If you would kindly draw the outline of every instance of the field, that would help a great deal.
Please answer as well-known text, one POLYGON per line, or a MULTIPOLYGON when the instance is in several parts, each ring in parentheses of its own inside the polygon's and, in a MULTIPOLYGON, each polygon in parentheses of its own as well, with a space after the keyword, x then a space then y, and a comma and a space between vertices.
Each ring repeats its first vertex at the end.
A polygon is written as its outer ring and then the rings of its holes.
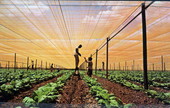
POLYGON ((88 108, 170 108, 170 20, 170 1, 144 1, 138 0, 136 1, 102 0, 18 0, 0 0, 0 108, 88 108))
POLYGON ((11 106, 19 108, 24 107, 42 107, 47 106, 47 107, 51 106, 56 107, 100 107, 122 107, 120 108, 137 107, 143 105, 148 107, 152 107, 156 106, 161 107, 167 107, 170 103, 170 82, 168 78, 169 72, 156 72, 157 75, 155 77, 151 74, 155 73, 150 71, 149 78, 150 85, 148 90, 145 90, 143 87, 142 73, 139 71, 127 71, 129 72, 121 71, 109 71, 109 78, 106 80, 104 71, 99 71, 91 77, 87 76, 85 71, 80 71, 80 78, 74 74, 74 71, 70 70, 65 70, 50 72, 47 70, 17 70, 16 73, 18 74, 14 74, 12 70, 1 69, 1 82, 0 91, 1 107, 7 107, 11 106), (135 75, 131 78, 131 74, 135 75), (163 75, 168 77, 160 77, 163 75), (6 72, 5 74, 2 72, 6 72))

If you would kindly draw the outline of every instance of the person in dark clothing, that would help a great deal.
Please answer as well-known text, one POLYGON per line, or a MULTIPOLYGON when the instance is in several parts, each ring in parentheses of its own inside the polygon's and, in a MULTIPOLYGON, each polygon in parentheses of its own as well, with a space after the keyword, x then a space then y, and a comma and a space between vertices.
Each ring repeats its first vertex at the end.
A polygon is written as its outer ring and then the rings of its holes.
POLYGON ((53 62, 50 67, 51 71, 52 73, 54 68, 53 67, 53 62))
POLYGON ((87 74, 90 78, 92 76, 93 66, 92 57, 89 57, 88 60, 88 62, 84 56, 84 58, 86 63, 88 63, 88 69, 87 74))
POLYGON ((34 61, 32 59, 32 69, 34 69, 34 61))
POLYGON ((75 50, 75 55, 74 53, 75 61, 75 72, 77 73, 79 69, 78 67, 79 63, 79 56, 81 56, 80 52, 79 54, 79 49, 83 46, 80 44, 75 50))

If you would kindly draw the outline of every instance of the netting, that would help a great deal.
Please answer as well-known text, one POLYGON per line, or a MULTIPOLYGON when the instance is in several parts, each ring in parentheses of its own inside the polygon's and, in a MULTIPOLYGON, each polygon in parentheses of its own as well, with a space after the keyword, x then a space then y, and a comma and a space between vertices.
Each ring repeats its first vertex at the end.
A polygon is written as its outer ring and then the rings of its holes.
MULTIPOLYGON (((37 67, 41 67, 41 60, 43 67, 46 67, 46 62, 51 63, 56 63, 54 64, 69 68, 74 68, 74 50, 80 43, 84 46, 79 50, 82 55, 80 59, 80 64, 84 61, 83 57, 88 57, 96 51, 99 47, 105 43, 107 37, 114 35, 119 30, 139 12, 141 11, 141 4, 144 1, 70 1, 36 0, 2 0, 0 3, 0 53, 1 57, 0 60, 5 60, 0 63, 4 68, 9 60, 11 67, 14 60, 14 53, 17 53, 18 67, 26 66, 27 57, 30 57, 30 61, 38 59, 37 67)), ((164 2, 156 1, 146 10, 147 24, 148 50, 148 65, 149 69, 161 69, 161 55, 164 59, 164 66, 168 70, 170 66, 168 61, 170 45, 169 44, 169 16, 170 10, 169 6, 170 2, 164 2)), ((110 69, 131 69, 142 70, 142 35, 141 14, 137 18, 115 37, 109 42, 109 65, 110 69)), ((98 68, 102 68, 102 62, 105 62, 105 50, 104 48, 99 51, 98 68)), ((145 2, 146 6, 151 2, 145 2)), ((93 57, 93 62, 95 62, 95 57, 93 57)))

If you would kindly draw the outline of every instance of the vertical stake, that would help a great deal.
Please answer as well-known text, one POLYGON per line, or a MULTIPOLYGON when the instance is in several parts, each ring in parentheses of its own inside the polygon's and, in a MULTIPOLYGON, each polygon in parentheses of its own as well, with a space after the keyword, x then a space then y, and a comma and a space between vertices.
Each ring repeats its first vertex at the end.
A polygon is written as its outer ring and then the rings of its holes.
POLYGON ((109 38, 107 36, 107 40, 105 41, 107 41, 106 50, 106 78, 108 78, 108 46, 109 38))
POLYGON ((96 49, 96 57, 95 68, 95 72, 97 75, 97 65, 98 53, 98 49, 96 49))
POLYGON ((42 69, 42 59, 41 61, 41 71, 42 69))
POLYGON ((47 61, 46 63, 46 71, 47 69, 47 61))
POLYGON ((133 72, 135 69, 135 60, 133 60, 133 72))
POLYGON ((161 61, 162 73, 164 70, 164 63, 163 56, 161 56, 161 61))
POLYGON ((125 72, 127 69, 126 70, 127 67, 127 62, 125 60, 125 72))
POLYGON ((111 63, 110 65, 110 71, 111 69, 111 63))
POLYGON ((16 72, 16 52, 14 55, 14 72, 16 72))
POLYGON ((115 70, 115 62, 114 64, 114 72, 115 70))
POLYGON ((164 71, 166 71, 166 66, 164 61, 164 71))
POLYGON ((144 88, 147 89, 148 89, 148 82, 147 67, 147 35, 146 31, 147 33, 146 27, 146 23, 145 8, 145 3, 142 3, 142 25, 143 39, 143 63, 144 77, 144 88))
POLYGON ((27 57, 27 72, 29 68, 29 57, 27 57))
POLYGON ((36 58, 35 69, 36 71, 37 69, 37 60, 36 58))
POLYGON ((10 61, 8 61, 8 71, 10 67, 10 61))

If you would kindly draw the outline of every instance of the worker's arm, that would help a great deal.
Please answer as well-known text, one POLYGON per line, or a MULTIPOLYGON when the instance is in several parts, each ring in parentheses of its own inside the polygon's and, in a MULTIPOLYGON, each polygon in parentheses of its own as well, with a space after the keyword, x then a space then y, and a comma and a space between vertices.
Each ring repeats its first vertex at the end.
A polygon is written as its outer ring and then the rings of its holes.
POLYGON ((84 57, 86 64, 87 62, 87 61, 85 57, 84 57))

